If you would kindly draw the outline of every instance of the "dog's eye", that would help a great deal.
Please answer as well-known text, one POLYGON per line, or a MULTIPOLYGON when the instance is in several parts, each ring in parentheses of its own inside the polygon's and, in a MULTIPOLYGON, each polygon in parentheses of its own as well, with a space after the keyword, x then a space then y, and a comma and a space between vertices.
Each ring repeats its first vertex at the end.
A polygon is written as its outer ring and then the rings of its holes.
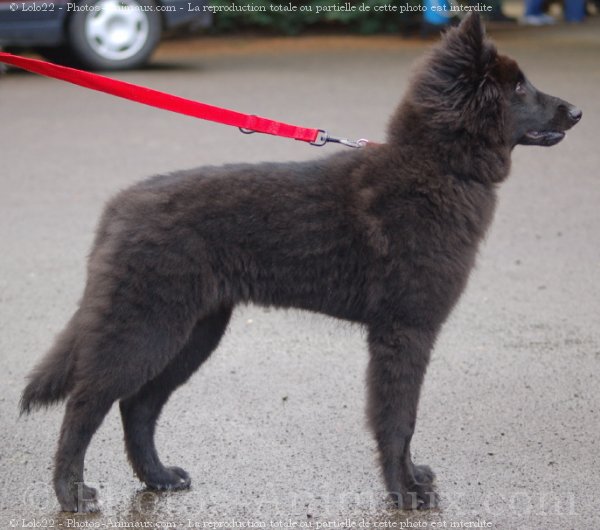
POLYGON ((522 82, 517 82, 515 89, 515 91, 516 93, 521 95, 525 93, 525 88, 522 82))

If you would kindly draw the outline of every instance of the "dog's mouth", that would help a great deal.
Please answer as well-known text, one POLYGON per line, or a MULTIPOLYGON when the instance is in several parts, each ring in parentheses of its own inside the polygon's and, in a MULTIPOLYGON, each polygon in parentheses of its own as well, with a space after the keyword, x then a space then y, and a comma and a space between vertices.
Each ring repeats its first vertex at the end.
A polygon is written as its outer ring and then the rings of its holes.
POLYGON ((523 145, 528 145, 551 146, 555 145, 561 141, 565 137, 566 133, 563 131, 540 131, 532 130, 525 133, 525 134, 521 139, 519 143, 523 145))

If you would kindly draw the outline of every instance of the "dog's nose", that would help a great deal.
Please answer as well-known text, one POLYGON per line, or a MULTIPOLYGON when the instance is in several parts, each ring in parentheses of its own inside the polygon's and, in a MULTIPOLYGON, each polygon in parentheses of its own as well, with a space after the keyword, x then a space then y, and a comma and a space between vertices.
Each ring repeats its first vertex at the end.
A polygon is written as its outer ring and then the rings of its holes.
POLYGON ((582 112, 579 108, 575 107, 571 107, 568 113, 570 118, 576 123, 582 118, 582 112))

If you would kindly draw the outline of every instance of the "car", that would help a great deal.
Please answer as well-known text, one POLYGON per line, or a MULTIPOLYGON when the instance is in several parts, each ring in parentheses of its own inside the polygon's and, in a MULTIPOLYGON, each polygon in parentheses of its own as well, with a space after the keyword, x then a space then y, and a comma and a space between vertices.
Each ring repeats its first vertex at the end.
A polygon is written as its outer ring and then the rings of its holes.
POLYGON ((206 0, 28 0, 0 0, 0 47, 13 50, 32 48, 46 58, 54 62, 84 67, 93 70, 121 70, 139 67, 146 63, 165 32, 186 26, 195 28, 210 26, 212 13, 206 0))

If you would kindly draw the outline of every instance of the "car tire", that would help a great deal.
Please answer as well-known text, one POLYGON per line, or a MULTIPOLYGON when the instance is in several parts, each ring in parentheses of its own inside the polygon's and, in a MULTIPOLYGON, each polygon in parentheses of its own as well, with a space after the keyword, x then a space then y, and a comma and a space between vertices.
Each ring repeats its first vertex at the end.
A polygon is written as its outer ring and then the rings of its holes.
POLYGON ((135 68, 144 65, 148 60, 160 40, 162 27, 160 14, 156 11, 156 3, 152 0, 83 0, 77 4, 78 10, 72 13, 68 21, 67 30, 68 46, 79 64, 91 70, 119 70, 135 68))

